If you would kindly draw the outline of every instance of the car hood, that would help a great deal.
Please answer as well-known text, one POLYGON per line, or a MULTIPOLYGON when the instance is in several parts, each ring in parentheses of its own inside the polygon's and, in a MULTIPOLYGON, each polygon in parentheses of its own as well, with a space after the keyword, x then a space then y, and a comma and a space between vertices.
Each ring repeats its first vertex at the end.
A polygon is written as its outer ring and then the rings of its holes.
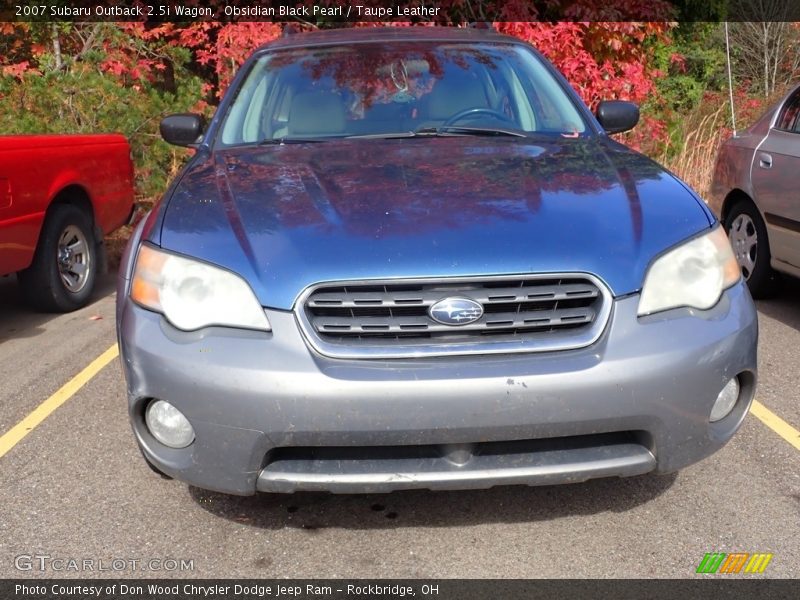
POLYGON ((468 276, 558 272, 590 272, 604 280, 616 296, 641 288, 646 268, 656 254, 712 225, 713 217, 684 185, 648 158, 601 138, 536 140, 460 137, 338 141, 224 149, 195 159, 175 187, 164 212, 159 239, 153 238, 166 249, 193 256, 229 269, 246 277, 263 306, 289 310, 305 287, 318 282, 383 278, 468 276))

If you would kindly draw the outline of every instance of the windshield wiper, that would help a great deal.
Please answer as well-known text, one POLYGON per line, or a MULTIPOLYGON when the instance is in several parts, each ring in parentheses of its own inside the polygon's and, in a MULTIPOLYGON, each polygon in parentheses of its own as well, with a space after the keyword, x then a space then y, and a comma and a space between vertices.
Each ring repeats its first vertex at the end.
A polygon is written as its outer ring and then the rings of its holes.
POLYGON ((474 127, 451 125, 453 126, 423 127, 413 131, 380 133, 360 134, 346 136, 345 139, 399 139, 426 136, 482 135, 491 136, 502 135, 516 137, 530 137, 527 133, 513 128, 493 127, 474 127))
POLYGON ((407 131, 403 132, 377 133, 363 134, 347 135, 344 139, 390 139, 409 138, 416 137, 417 133, 413 131, 407 131))
POLYGON ((444 125, 436 127, 423 127, 413 132, 417 135, 476 135, 495 136, 499 135, 504 136, 521 137, 525 138, 530 137, 526 132, 514 128, 496 127, 479 127, 469 126, 449 125, 445 126, 444 125))
POLYGON ((342 139, 341 136, 321 137, 294 137, 284 136, 279 138, 267 138, 258 143, 261 145, 278 145, 300 143, 316 143, 328 141, 334 139, 342 139))
POLYGON ((278 138, 268 138, 261 141, 259 145, 277 145, 297 143, 316 143, 339 139, 396 139, 411 138, 421 136, 448 136, 469 135, 492 136, 531 137, 526 132, 512 128, 496 127, 478 127, 450 125, 434 127, 423 127, 413 131, 376 133, 347 135, 340 135, 320 137, 293 137, 285 136, 278 138))

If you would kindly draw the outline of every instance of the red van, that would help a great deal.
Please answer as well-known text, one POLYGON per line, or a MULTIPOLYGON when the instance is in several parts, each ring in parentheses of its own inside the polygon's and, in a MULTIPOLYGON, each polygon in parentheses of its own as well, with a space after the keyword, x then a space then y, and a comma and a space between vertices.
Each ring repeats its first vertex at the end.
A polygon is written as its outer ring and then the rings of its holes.
POLYGON ((24 294, 31 304, 39 309, 53 312, 74 310, 88 303, 103 256, 103 236, 128 222, 134 207, 133 169, 129 144, 124 136, 116 134, 94 135, 44 135, 0 136, 0 276, 16 272, 24 294))

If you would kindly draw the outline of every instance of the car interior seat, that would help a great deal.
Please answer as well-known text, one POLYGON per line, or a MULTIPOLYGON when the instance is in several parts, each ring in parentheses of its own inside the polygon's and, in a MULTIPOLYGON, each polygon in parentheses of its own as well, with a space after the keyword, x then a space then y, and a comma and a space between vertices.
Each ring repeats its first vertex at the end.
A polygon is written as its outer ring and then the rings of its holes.
POLYGON ((345 117, 346 113, 344 103, 340 96, 330 91, 313 91, 296 94, 292 100, 287 126, 288 136, 324 136, 344 133, 346 124, 345 117))
POLYGON ((421 114, 425 120, 420 125, 421 127, 441 125, 454 115, 462 111, 473 108, 491 108, 488 100, 480 82, 466 77, 453 77, 437 81, 427 99, 427 105, 421 114))

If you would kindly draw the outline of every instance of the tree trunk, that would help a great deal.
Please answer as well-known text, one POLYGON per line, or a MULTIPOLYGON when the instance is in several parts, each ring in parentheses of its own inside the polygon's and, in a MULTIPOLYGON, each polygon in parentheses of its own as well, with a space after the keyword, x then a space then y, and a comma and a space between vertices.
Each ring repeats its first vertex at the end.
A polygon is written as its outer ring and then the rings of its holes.
POLYGON ((53 46, 54 61, 55 70, 60 70, 63 65, 58 27, 57 23, 51 23, 51 38, 53 46))
POLYGON ((762 23, 763 37, 763 52, 764 58, 763 62, 764 72, 764 92, 765 98, 768 98, 770 94, 769 77, 769 46, 768 23, 762 23))

